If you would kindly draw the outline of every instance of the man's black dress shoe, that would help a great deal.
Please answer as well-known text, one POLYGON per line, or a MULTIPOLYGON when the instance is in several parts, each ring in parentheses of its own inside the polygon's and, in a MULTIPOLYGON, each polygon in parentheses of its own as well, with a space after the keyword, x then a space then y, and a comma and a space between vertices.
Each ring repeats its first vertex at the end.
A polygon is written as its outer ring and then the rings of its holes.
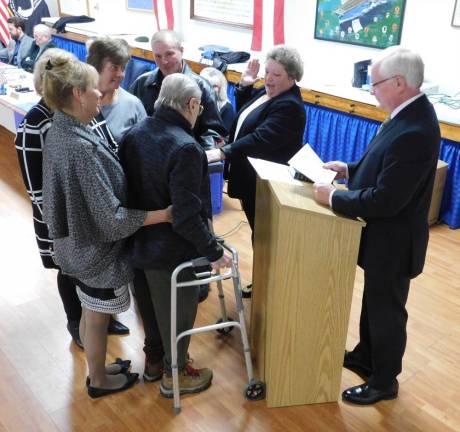
POLYGON ((124 335, 129 334, 129 328, 124 325, 120 322, 111 317, 109 323, 108 330, 108 334, 117 335, 124 335))
POLYGON ((133 386, 138 379, 139 375, 138 373, 132 373, 128 372, 124 374, 128 377, 126 383, 122 386, 118 388, 112 389, 107 389, 88 386, 87 391, 88 389, 88 394, 92 399, 97 398, 105 396, 111 394, 123 391, 133 386))
POLYGON ((79 348, 84 349, 83 344, 80 338, 79 329, 79 321, 68 321, 67 326, 67 328, 74 342, 79 348))
POLYGON ((371 369, 353 358, 351 352, 345 351, 343 367, 355 373, 359 376, 364 380, 367 381, 372 374, 371 369))
POLYGON ((344 401, 360 405, 368 405, 373 404, 382 400, 388 400, 395 399, 398 395, 399 384, 396 380, 391 386, 384 390, 379 390, 370 386, 369 384, 365 383, 364 384, 346 389, 342 394, 342 398, 344 401))
POLYGON ((251 298, 252 296, 252 283, 245 286, 244 285, 241 289, 242 294, 242 298, 251 298))

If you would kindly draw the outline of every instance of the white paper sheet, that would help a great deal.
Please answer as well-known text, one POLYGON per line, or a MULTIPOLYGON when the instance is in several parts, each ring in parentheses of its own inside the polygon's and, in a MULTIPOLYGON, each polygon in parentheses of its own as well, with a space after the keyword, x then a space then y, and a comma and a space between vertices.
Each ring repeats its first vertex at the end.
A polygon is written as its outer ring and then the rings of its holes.
POLYGON ((289 161, 289 165, 311 180, 316 183, 332 183, 336 175, 336 172, 323 168, 324 164, 319 157, 314 151, 309 144, 305 144, 300 151, 295 154, 289 161))
POLYGON ((297 184, 303 184, 299 180, 295 180, 292 176, 289 170, 289 166, 276 163, 260 159, 248 157, 249 161, 256 171, 261 178, 265 180, 271 180, 280 182, 284 183, 297 184))

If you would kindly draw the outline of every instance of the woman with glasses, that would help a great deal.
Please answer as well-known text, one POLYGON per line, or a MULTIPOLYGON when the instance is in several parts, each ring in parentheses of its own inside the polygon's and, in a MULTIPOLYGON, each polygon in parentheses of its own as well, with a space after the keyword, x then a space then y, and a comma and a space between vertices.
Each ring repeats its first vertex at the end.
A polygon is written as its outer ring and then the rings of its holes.
POLYGON ((99 74, 98 88, 102 95, 101 100, 100 111, 95 120, 99 122, 106 122, 115 142, 119 143, 126 132, 135 124, 144 119, 147 115, 144 107, 139 99, 125 90, 120 86, 124 78, 126 65, 130 59, 129 47, 126 41, 122 39, 113 39, 106 37, 102 37, 92 41, 88 49, 87 63, 95 67, 99 74))

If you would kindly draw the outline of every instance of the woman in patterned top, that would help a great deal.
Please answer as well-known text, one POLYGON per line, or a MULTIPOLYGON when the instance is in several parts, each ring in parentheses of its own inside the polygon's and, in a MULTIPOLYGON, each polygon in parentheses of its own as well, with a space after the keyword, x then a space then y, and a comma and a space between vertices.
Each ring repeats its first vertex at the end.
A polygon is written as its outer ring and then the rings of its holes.
POLYGON ((124 250, 124 239, 143 226, 171 221, 171 209, 151 211, 129 209, 124 206, 127 200, 125 178, 116 153, 108 144, 94 133, 89 124, 99 111, 100 93, 97 88, 98 74, 92 66, 67 57, 54 56, 46 63, 43 80, 43 92, 46 103, 55 112, 53 122, 48 132, 43 150, 43 218, 54 241, 54 257, 61 270, 73 278, 77 285, 77 293, 82 305, 82 317, 80 323, 80 333, 85 349, 89 370, 88 394, 92 399, 127 389, 136 382, 139 375, 128 371, 112 374, 105 369, 107 330, 110 314, 126 311, 130 303, 128 284, 132 281, 133 273, 124 250))
MULTIPOLYGON (((42 196, 42 148, 48 130, 52 124, 53 114, 42 98, 26 115, 18 128, 15 143, 18 159, 25 187, 32 204, 34 228, 39 251, 44 268, 58 269, 57 278, 57 285, 67 318, 67 328, 77 346, 83 348, 79 333, 79 326, 81 315, 81 305, 76 292, 76 286, 72 279, 63 273, 55 263, 53 259, 53 243, 49 235, 47 227, 43 221, 42 196)), ((42 95, 42 79, 46 64, 49 59, 56 55, 75 59, 73 54, 55 48, 45 51, 36 65, 34 76, 34 85, 38 94, 42 95)), ((109 325, 109 334, 125 334, 129 332, 128 328, 112 318, 109 325)), ((97 132, 100 136, 110 140, 111 135, 106 125, 94 122, 97 132)))

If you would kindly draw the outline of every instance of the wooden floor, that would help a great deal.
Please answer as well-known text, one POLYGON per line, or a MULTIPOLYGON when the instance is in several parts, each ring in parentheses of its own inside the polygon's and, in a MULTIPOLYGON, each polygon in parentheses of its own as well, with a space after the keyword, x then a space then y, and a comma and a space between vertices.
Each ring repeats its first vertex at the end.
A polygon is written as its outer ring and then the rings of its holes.
MULTIPOLYGON (((403 372, 400 376, 400 397, 394 401, 383 402, 371 407, 355 407, 341 402, 326 404, 275 409, 267 409, 264 402, 247 402, 242 394, 245 384, 245 371, 238 334, 224 338, 209 333, 193 337, 190 352, 197 366, 203 365, 214 369, 213 387, 201 394, 183 398, 183 412, 176 418, 172 412, 172 402, 159 396, 159 383, 147 384, 141 382, 129 391, 94 401, 87 396, 84 382, 87 372, 84 354, 72 343, 65 327, 66 321, 55 283, 55 272, 42 269, 34 239, 30 206, 21 181, 11 136, 2 129, 0 133, 0 251, 1 273, 0 306, 0 432, 67 431, 213 431, 460 431, 460 230, 454 231, 443 225, 432 228, 425 273, 413 282, 408 305, 409 316, 408 343, 403 372)), ((144 357, 142 350, 143 332, 134 308, 120 317, 132 330, 128 337, 109 337, 108 360, 119 356, 132 359, 134 371, 142 372, 144 357)), ((248 225, 243 226, 228 239, 239 249, 243 281, 251 281, 251 254, 248 225)), ((234 201, 225 198, 225 211, 215 219, 216 233, 223 234, 245 218, 234 201)), ((356 342, 362 287, 362 274, 358 269, 347 345, 350 349, 356 342)), ((217 300, 214 289, 211 298, 200 306, 198 324, 218 318, 217 300)), ((342 388, 361 383, 359 378, 348 371, 343 371, 342 388)), ((229 301, 229 309, 234 311, 234 302, 229 301)), ((244 301, 248 309, 251 301, 244 301)))

